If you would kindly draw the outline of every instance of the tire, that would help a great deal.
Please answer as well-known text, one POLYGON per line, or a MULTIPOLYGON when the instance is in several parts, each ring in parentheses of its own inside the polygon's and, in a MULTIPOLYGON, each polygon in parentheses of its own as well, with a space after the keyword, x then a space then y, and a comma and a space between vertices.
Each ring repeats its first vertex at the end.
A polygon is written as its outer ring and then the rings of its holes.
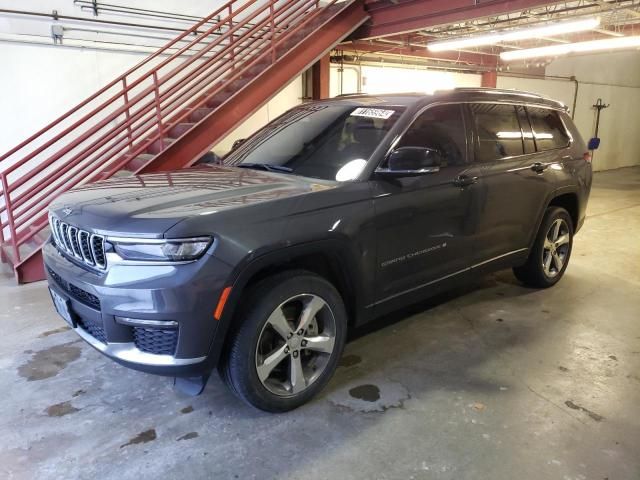
POLYGON ((568 265, 572 249, 574 228, 571 217, 565 209, 560 207, 549 207, 546 211, 528 258, 525 264, 513 269, 515 276, 526 285, 539 288, 547 288, 556 284, 562 277, 568 265), (558 225, 558 232, 554 231, 558 225))
POLYGON ((341 297, 333 285, 321 277, 306 271, 297 270, 279 273, 259 281, 242 298, 242 307, 234 318, 238 325, 231 335, 226 352, 219 367, 222 379, 239 398, 249 405, 268 412, 284 412, 297 408, 311 399, 328 383, 336 368, 345 344, 347 329, 347 314, 341 297))

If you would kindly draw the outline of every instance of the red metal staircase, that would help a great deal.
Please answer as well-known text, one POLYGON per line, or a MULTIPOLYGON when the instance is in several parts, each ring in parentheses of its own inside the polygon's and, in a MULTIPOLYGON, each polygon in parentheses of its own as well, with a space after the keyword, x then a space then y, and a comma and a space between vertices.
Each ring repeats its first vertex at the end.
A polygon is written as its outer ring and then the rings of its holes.
POLYGON ((232 0, 43 129, 0 157, 0 259, 13 266, 19 283, 44 279, 41 246, 48 236, 46 207, 59 194, 77 185, 109 177, 121 170, 138 173, 168 170, 190 166, 232 129, 359 26, 368 18, 362 0, 334 1, 322 5, 316 0, 232 0))

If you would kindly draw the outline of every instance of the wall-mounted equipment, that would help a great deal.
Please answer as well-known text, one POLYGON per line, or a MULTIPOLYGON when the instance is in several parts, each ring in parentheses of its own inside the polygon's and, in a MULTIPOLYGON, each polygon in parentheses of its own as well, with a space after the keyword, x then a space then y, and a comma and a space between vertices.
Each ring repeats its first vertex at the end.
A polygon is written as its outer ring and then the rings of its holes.
POLYGON ((588 149, 592 152, 598 148, 600 144, 600 139, 598 135, 599 131, 600 116, 602 110, 608 108, 611 104, 605 104, 600 97, 592 107, 596 110, 596 114, 595 127, 594 137, 589 140, 588 149))
POLYGON ((51 34, 55 45, 56 44, 60 44, 60 46, 63 42, 64 32, 64 28, 62 25, 58 24, 53 24, 51 27, 51 34))

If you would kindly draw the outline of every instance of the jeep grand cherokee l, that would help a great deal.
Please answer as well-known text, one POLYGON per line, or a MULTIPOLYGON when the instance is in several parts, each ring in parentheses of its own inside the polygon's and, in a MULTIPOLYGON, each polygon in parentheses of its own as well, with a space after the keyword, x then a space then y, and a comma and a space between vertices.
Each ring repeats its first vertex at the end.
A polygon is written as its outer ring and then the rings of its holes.
POLYGON ((583 224, 592 175, 589 154, 563 104, 533 94, 489 89, 460 89, 428 95, 349 96, 301 105, 280 116, 231 151, 220 165, 203 165, 185 170, 114 179, 85 185, 60 196, 50 207, 51 238, 43 252, 52 297, 57 310, 90 345, 121 364, 142 371, 171 376, 182 391, 199 394, 216 367, 233 392, 249 404, 268 411, 286 411, 305 403, 327 384, 343 351, 347 330, 404 305, 418 301, 484 272, 511 267, 522 283, 541 288, 553 286, 567 270, 574 235, 583 224))

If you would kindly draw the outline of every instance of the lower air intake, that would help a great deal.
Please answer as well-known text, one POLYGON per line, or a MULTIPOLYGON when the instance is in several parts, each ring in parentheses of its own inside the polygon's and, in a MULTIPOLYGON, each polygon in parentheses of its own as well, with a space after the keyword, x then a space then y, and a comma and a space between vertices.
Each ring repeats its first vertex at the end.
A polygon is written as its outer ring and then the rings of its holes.
POLYGON ((178 332, 178 328, 170 329, 151 328, 137 327, 133 327, 134 343, 139 350, 149 353, 161 355, 174 355, 177 346, 178 332))

